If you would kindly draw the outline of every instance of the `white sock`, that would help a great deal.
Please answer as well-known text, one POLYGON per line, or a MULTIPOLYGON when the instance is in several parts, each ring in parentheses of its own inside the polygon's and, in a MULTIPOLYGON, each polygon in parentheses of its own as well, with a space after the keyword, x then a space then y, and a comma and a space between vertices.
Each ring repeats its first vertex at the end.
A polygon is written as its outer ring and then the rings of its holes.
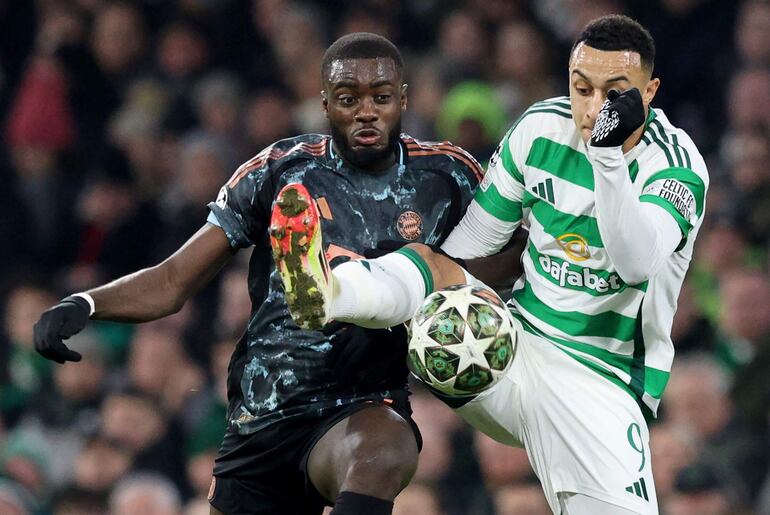
POLYGON ((335 283, 335 288, 330 311, 330 317, 335 320, 354 323, 361 326, 371 328, 381 328, 390 327, 409 320, 420 306, 426 295, 425 265, 422 271, 411 258, 400 252, 395 252, 376 259, 352 261, 339 265, 332 270, 335 283))

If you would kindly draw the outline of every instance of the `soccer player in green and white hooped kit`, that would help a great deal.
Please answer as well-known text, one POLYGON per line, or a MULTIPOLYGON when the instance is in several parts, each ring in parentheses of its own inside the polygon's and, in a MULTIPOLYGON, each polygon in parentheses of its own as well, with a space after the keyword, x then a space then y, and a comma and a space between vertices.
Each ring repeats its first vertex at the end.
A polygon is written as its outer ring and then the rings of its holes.
MULTIPOLYGON (((458 413, 475 427, 503 443, 525 447, 555 514, 655 514, 658 510, 651 469, 647 420, 656 414, 675 354, 670 334, 676 303, 703 216, 708 177, 704 161, 688 134, 672 125, 661 110, 649 107, 661 82, 652 76, 655 48, 649 32, 630 18, 614 15, 592 21, 576 41, 569 62, 570 96, 540 101, 527 110, 505 135, 464 218, 441 247, 446 254, 462 259, 491 255, 503 248, 519 224, 529 227, 529 244, 523 255, 524 275, 515 283, 510 308, 518 334, 518 352, 508 373, 501 382, 466 403, 453 403, 458 413)), ((374 260, 348 262, 334 269, 329 278, 305 266, 322 295, 316 325, 332 319, 353 322, 369 327, 387 327, 409 319, 430 290, 477 280, 449 258, 422 245, 412 245, 374 260)))

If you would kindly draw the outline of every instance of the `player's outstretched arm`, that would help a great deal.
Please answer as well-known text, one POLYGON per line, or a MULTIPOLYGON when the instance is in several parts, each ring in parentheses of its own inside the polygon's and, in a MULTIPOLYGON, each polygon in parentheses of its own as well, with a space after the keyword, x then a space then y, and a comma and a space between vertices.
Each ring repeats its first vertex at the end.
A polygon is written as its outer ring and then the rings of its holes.
POLYGON ((130 274, 100 287, 84 292, 93 299, 93 306, 86 300, 87 296, 72 295, 43 313, 34 328, 35 347, 40 354, 59 363, 80 360, 80 355, 66 347, 63 341, 83 329, 89 318, 125 322, 144 322, 154 320, 179 311, 187 299, 211 279, 232 256, 232 250, 222 229, 208 222, 178 250, 171 256, 158 265, 130 274))
POLYGON ((222 229, 208 222, 188 240, 184 245, 168 258, 156 266, 144 269, 87 292, 94 300, 95 308, 92 319, 128 322, 144 322, 154 320, 178 312, 187 300, 217 273, 233 254, 227 239, 222 229))

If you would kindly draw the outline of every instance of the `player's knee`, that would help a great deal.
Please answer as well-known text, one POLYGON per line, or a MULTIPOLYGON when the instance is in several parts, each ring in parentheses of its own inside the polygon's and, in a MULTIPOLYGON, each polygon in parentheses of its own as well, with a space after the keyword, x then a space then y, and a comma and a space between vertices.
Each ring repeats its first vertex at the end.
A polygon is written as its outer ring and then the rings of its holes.
POLYGON ((422 243, 411 243, 404 246, 404 248, 409 249, 413 251, 417 254, 425 261, 430 265, 434 262, 434 257, 436 254, 429 246, 422 243))
POLYGON ((434 288, 439 289, 456 284, 464 283, 464 276, 461 268, 451 259, 435 251, 425 244, 417 243, 411 243, 404 247, 414 251, 427 265, 433 277, 434 288))
POLYGON ((345 483, 348 489, 356 492, 381 498, 392 499, 407 485, 416 470, 418 455, 416 444, 410 445, 398 445, 394 442, 387 445, 373 445, 359 449, 355 452, 347 470, 345 483))

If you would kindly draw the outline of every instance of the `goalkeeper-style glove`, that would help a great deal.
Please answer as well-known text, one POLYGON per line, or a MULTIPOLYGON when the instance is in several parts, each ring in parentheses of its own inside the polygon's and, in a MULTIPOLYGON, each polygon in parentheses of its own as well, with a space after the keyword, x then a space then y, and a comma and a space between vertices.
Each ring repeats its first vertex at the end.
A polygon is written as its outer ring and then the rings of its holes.
POLYGON ((644 108, 641 95, 637 88, 632 88, 621 93, 614 89, 610 90, 600 111, 593 129, 590 144, 595 147, 617 147, 622 145, 630 135, 644 123, 645 119, 644 108))
POLYGON ((87 324, 91 310, 88 302, 80 296, 70 296, 62 299, 59 303, 42 313, 41 318, 34 324, 33 335, 35 348, 38 353, 47 358, 62 364, 68 361, 78 362, 82 359, 81 354, 68 348, 62 341, 81 331, 87 324))

